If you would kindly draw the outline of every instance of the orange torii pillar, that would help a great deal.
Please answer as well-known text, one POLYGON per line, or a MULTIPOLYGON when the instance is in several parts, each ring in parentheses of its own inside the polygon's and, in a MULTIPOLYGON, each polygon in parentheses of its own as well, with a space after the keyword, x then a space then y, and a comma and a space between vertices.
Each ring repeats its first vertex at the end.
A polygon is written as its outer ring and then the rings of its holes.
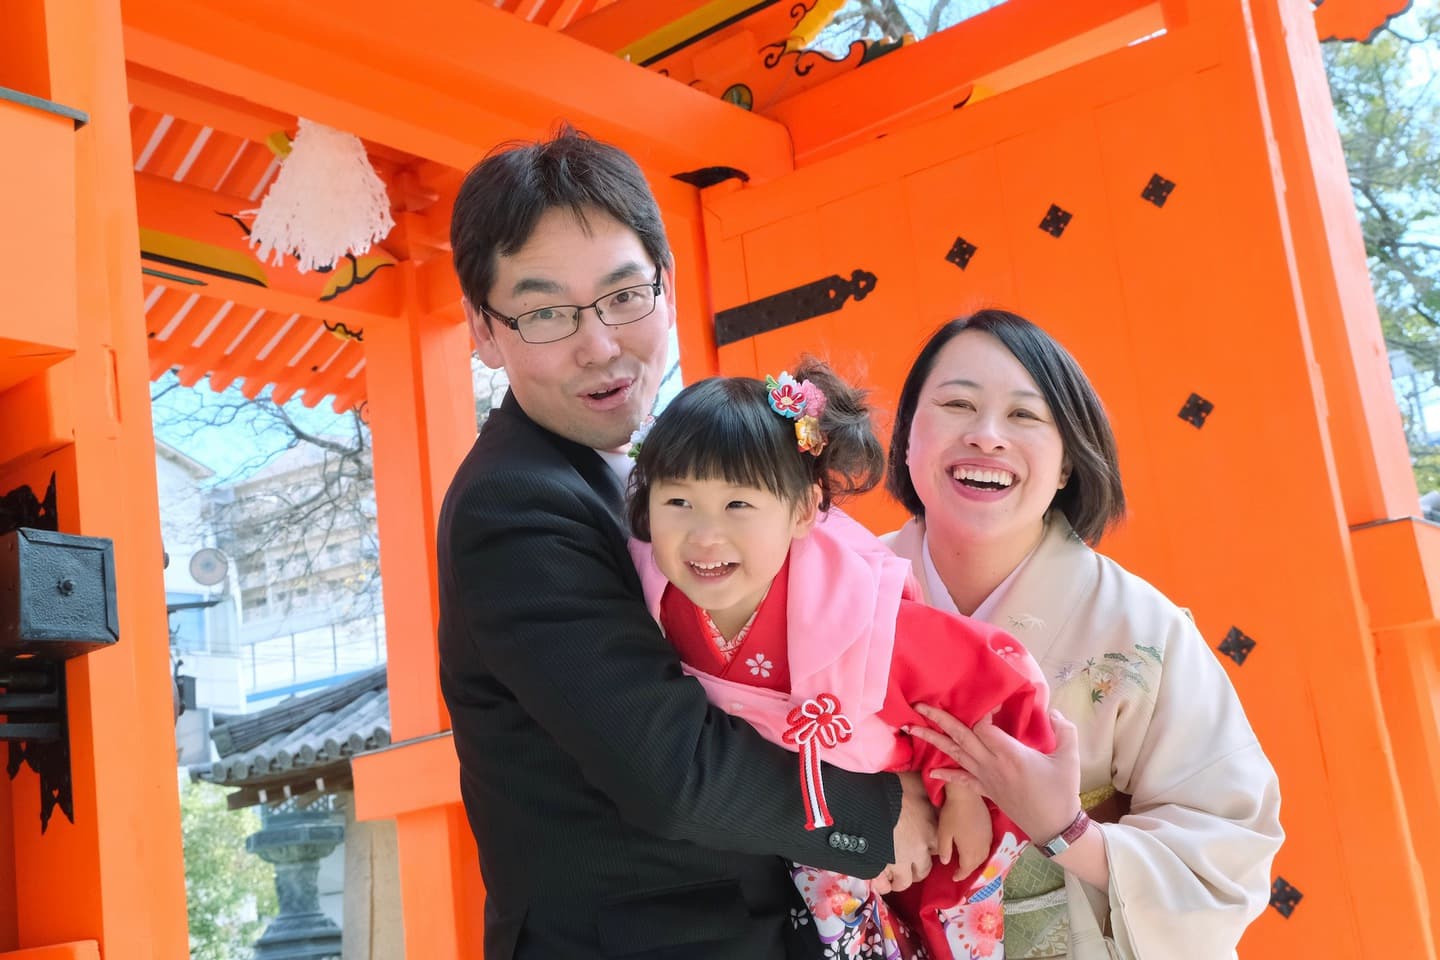
POLYGON ((368 420, 371 427, 387 645, 392 747, 354 760, 356 812, 360 819, 394 818, 396 824, 407 957, 440 959, 480 956, 483 951, 483 892, 473 838, 458 801, 457 768, 439 685, 437 657, 438 593, 435 541, 439 510, 452 474, 474 441, 476 430, 468 329, 452 312, 445 318, 427 316, 417 286, 417 265, 408 261, 399 265, 404 281, 404 313, 390 321, 370 324, 364 332, 368 420))
POLYGON ((115 646, 68 661, 66 671, 73 822, 57 809, 42 832, 39 777, 26 767, 12 780, 0 776, 0 956, 41 960, 166 960, 188 956, 168 647, 135 210, 119 8, 107 0, 15 0, 5 6, 5 28, 0 33, 0 85, 38 99, 0 98, 0 191, 7 217, 0 238, 0 399, 0 493, 27 486, 41 499, 55 477, 54 516, 61 531, 113 539, 120 640, 115 646))

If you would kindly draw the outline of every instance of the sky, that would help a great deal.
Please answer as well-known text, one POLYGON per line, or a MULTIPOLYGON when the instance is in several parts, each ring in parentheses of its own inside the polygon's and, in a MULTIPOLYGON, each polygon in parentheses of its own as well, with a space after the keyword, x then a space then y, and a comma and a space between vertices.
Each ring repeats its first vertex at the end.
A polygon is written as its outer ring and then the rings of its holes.
MULTIPOLYGON (((182 387, 169 372, 151 384, 152 410, 156 438, 216 472, 211 484, 243 479, 289 447, 294 437, 273 418, 260 414, 255 405, 246 402, 236 383, 220 394, 211 389, 207 377, 191 388, 182 387)), ((313 409, 307 409, 297 396, 283 407, 302 430, 321 435, 351 435, 351 415, 334 413, 327 398, 313 409)))

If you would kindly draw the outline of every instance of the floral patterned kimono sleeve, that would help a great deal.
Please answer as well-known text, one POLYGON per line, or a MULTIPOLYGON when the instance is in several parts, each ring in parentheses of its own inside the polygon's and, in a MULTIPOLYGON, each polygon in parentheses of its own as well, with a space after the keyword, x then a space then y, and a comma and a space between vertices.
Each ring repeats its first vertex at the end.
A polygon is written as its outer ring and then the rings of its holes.
POLYGON ((1116 717, 1113 761, 1115 787, 1131 796, 1131 811, 1118 822, 1101 826, 1110 864, 1109 906, 1115 947, 1126 960, 1230 956, 1245 927, 1265 909, 1271 861, 1284 836, 1278 821, 1279 797, 1277 777, 1257 742, 1227 676, 1189 619, 1176 608, 1145 611, 1165 638, 1163 668, 1155 697, 1137 698, 1128 708, 1142 716, 1116 717))

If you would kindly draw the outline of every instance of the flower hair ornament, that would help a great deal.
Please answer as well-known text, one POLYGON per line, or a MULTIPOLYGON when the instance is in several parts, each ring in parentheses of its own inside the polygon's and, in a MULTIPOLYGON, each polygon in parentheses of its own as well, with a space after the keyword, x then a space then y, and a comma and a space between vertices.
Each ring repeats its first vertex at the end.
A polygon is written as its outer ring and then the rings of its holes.
POLYGON ((630 447, 628 451, 628 456, 633 459, 638 458, 642 445, 653 427, 656 419, 653 415, 647 415, 637 429, 633 431, 630 437, 630 447))
POLYGON ((826 404, 826 398, 822 390, 810 380, 797 381, 787 372, 783 372, 777 377, 767 376, 765 381, 768 392, 768 404, 773 411, 785 418, 793 420, 798 449, 819 456, 828 441, 819 425, 819 417, 823 414, 826 404))

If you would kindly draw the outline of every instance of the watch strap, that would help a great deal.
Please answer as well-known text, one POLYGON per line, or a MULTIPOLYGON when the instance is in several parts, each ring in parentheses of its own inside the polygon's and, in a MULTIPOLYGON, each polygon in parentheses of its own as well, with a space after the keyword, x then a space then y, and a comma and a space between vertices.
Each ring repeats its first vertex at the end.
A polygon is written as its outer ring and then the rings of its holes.
POLYGON ((1063 852, 1079 839, 1090 826, 1092 821, 1086 812, 1082 809, 1068 826, 1058 834, 1050 839, 1036 844, 1037 849, 1047 858, 1055 856, 1063 852))

